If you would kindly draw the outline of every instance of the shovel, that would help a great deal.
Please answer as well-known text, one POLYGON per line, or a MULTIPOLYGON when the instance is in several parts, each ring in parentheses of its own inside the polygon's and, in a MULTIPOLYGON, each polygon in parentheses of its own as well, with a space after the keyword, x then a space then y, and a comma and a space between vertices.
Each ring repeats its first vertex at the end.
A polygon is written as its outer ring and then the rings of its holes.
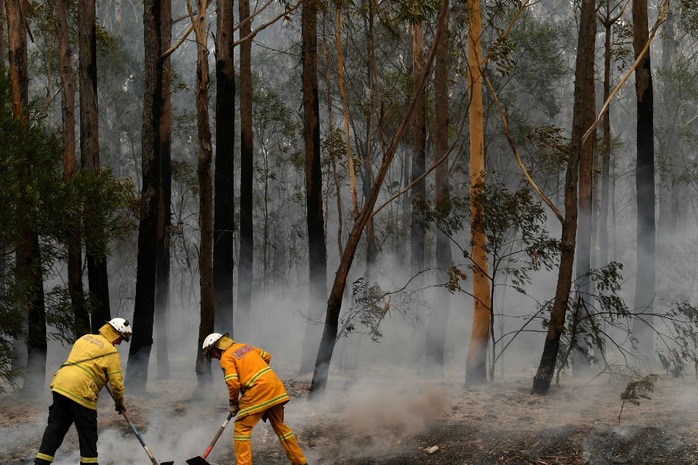
MULTIPOLYGON (((162 462, 158 462, 150 450, 133 424, 126 415, 125 410, 118 413, 120 413, 126 420, 130 428, 135 435, 146 452, 151 461, 153 465, 173 465, 175 461, 162 462)), ((109 385, 105 385, 106 390, 108 391, 112 398, 114 398, 112 391, 109 385)))
POLYGON ((231 412, 225 420, 219 429, 211 442, 202 456, 198 456, 186 460, 187 464, 192 465, 211 465, 205 459, 209 454, 215 444, 230 421, 234 416, 231 412))

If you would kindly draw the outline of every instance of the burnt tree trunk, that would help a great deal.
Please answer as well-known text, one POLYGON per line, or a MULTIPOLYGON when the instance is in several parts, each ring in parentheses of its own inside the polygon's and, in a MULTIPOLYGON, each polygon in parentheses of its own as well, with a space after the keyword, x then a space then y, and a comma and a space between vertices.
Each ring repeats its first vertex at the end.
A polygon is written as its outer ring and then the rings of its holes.
POLYGON ((593 123, 595 114, 594 99, 594 61, 596 22, 594 0, 583 0, 581 12, 575 75, 573 118, 573 126, 571 136, 571 144, 565 182, 565 212, 562 226, 561 253, 556 290, 542 356, 538 369, 533 381, 532 394, 547 395, 555 371, 561 336, 564 330, 572 279, 577 228, 579 163, 586 146, 593 144, 592 136, 583 141, 583 134, 593 123))
MULTIPOLYGON (((157 379, 168 379, 170 374, 168 334, 170 291, 170 242, 171 220, 171 190, 172 176, 171 155, 172 119, 170 58, 169 55, 162 60, 162 84, 159 98, 161 102, 159 125, 159 173, 160 181, 156 243, 155 327, 157 374, 157 379)), ((172 19, 171 12, 171 0, 161 0, 161 43, 160 54, 169 49, 171 42, 172 19)))
MULTIPOLYGON (((81 168, 96 176, 100 168, 99 150, 97 76, 96 9, 94 0, 79 1, 79 45, 80 125, 81 168)), ((92 332, 96 333, 103 324, 111 319, 106 249, 93 241, 93 237, 99 234, 94 225, 93 216, 99 212, 87 212, 83 219, 84 224, 88 278, 92 317, 91 326, 92 332)))
MULTIPOLYGON (((635 296, 634 306, 636 314, 634 330, 640 352, 646 357, 651 359, 654 355, 654 342, 653 317, 655 293, 655 250, 656 246, 654 143, 653 104, 653 89, 650 58, 650 47, 635 70, 635 82, 637 111, 636 138, 637 157, 636 166, 637 218, 637 264, 635 296)), ((649 39, 647 0, 633 0, 632 10, 633 16, 633 47, 636 59, 649 39)))
POLYGON ((197 169, 199 184, 199 217, 200 237, 199 264, 201 301, 200 306, 200 315, 199 338, 197 344, 196 372, 198 384, 196 395, 198 397, 204 394, 204 389, 211 385, 211 362, 203 356, 201 349, 205 337, 213 331, 215 318, 215 303, 213 285, 213 216, 212 159, 211 130, 209 122, 208 99, 209 72, 208 63, 208 52, 206 44, 207 24, 206 20, 207 0, 198 0, 194 29, 196 34, 197 52, 197 83, 196 92, 197 124, 199 143, 199 149, 197 169))
POLYGON ((161 37, 161 0, 145 0, 144 5, 143 21, 144 27, 144 82, 143 113, 141 135, 142 145, 142 176, 143 182, 141 193, 135 299, 133 319, 133 335, 129 349, 129 357, 126 372, 126 382, 130 392, 137 394, 145 394, 148 377, 148 365, 153 342, 156 270, 157 233, 160 185, 159 173, 160 169, 160 125, 162 86, 162 61, 160 57, 161 37))
MULTIPOLYGON (((302 77, 304 120, 305 171, 309 264, 309 290, 308 313, 313 314, 312 308, 327 301, 327 263, 322 192, 321 152, 320 137, 318 84, 317 21, 317 0, 303 0, 302 20, 302 77)), ((307 364, 309 357, 308 347, 303 348, 306 355, 303 359, 307 364)), ((316 341, 306 341, 306 343, 313 343, 317 348, 316 341)))
POLYGON ((217 28, 215 53, 216 65, 216 136, 214 219, 213 280, 216 315, 214 326, 217 332, 234 332, 234 296, 233 292, 234 276, 234 232, 235 228, 234 209, 234 151, 235 129, 235 86, 233 34, 233 23, 234 19, 233 0, 219 0, 217 4, 217 28))
MULTIPOLYGON (((253 85, 252 80, 251 49, 252 39, 243 41, 240 46, 240 184, 240 253, 238 275, 238 320, 241 324, 242 331, 249 331, 252 298, 254 234, 253 227, 253 193, 254 159, 252 108, 253 85)), ((250 9, 249 0, 239 0, 240 36, 244 38, 251 34, 251 20, 245 21, 250 15, 250 9)))

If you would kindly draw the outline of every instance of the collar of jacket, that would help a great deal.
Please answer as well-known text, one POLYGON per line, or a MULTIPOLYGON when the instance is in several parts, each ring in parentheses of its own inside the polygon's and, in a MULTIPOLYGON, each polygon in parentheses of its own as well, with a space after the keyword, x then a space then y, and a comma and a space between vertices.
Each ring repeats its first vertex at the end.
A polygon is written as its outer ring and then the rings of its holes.
POLYGON ((113 344, 121 335, 119 332, 114 329, 111 325, 107 323, 102 326, 99 330, 99 334, 106 338, 109 342, 113 344))
POLYGON ((216 344, 217 348, 223 351, 227 350, 229 348, 235 343, 234 340, 229 337, 225 336, 223 336, 216 344))

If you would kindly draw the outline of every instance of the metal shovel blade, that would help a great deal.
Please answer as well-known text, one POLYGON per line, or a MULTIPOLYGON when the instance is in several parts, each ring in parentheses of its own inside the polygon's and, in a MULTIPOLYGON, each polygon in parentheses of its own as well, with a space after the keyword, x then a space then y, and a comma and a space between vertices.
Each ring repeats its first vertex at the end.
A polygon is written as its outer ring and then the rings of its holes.
POLYGON ((166 462, 160 462, 160 465, 173 465, 174 463, 174 461, 170 461, 166 462))
POLYGON ((200 456, 198 456, 186 460, 187 464, 192 465, 211 465, 205 459, 200 456))

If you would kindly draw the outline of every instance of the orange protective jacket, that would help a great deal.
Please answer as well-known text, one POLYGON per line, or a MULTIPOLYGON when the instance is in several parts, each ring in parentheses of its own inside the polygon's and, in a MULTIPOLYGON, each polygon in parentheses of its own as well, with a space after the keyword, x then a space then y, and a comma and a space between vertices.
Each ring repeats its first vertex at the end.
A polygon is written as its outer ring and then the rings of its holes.
POLYGON ((96 410, 97 406, 98 394, 107 382, 110 383, 115 400, 123 401, 124 391, 122 374, 119 354, 113 343, 120 335, 110 324, 104 324, 97 335, 89 334, 81 337, 75 342, 67 360, 55 374, 50 386, 52 390, 88 408, 96 410))
POLYGON ((223 351, 220 362, 228 389, 230 402, 239 404, 240 409, 235 419, 239 420, 250 414, 264 411, 275 405, 287 403, 290 399, 282 382, 270 367, 271 355, 263 350, 246 344, 238 343, 225 336, 215 345, 223 351))

